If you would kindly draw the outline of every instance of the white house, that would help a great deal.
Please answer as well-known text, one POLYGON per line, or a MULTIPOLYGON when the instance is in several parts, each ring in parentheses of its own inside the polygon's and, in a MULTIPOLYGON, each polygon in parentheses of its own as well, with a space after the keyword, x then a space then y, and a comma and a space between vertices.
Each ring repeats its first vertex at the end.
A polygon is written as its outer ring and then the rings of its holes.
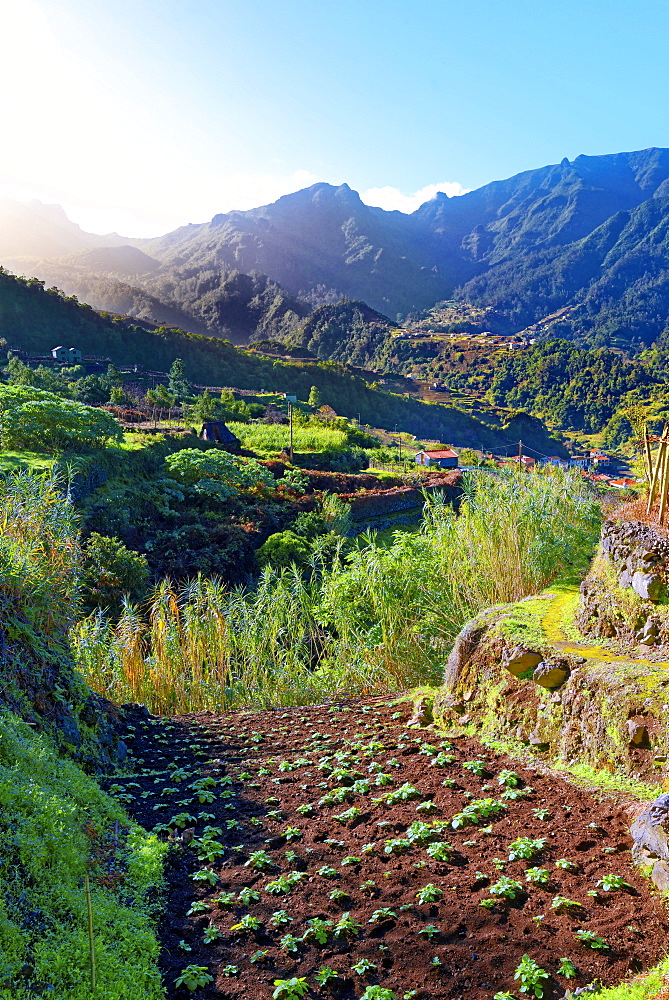
POLYGON ((57 346, 51 350, 51 354, 54 359, 58 361, 62 361, 74 363, 80 363, 82 360, 82 352, 74 347, 66 348, 62 346, 57 346))

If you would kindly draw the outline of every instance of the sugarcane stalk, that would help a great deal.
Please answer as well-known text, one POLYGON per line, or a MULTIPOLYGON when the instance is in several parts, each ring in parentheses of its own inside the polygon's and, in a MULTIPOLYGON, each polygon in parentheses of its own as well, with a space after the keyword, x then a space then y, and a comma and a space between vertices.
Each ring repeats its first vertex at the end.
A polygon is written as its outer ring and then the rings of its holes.
POLYGON ((669 455, 665 441, 665 446, 662 458, 662 465, 660 483, 660 502, 658 518, 658 522, 663 525, 667 503, 667 495, 669 487, 668 477, 669 469, 668 459, 669 455))
POLYGON ((96 989, 96 973, 94 945, 93 926, 92 905, 89 880, 87 873, 84 878, 87 908, 89 944, 90 960, 91 984, 92 991, 96 989))
POLYGON ((662 458, 664 453, 666 428, 659 442, 650 488, 647 507, 647 516, 651 512, 658 483, 658 479, 662 462, 662 458))
POLYGON ((647 425, 644 426, 644 456, 647 480, 650 484, 653 469, 652 456, 650 446, 650 442, 647 425))

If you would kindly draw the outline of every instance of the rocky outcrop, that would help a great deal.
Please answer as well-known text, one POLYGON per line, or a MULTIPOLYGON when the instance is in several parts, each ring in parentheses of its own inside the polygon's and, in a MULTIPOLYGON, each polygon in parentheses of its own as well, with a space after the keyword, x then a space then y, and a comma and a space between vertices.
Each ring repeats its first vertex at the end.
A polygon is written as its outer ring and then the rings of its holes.
POLYGON ((651 877, 660 892, 669 889, 669 794, 661 794, 636 818, 630 830, 634 842, 632 853, 634 859, 639 865, 652 866, 651 877))
POLYGON ((634 521, 618 521, 610 519, 604 523, 601 538, 601 550, 613 567, 621 589, 632 588, 642 599, 657 603, 664 601, 669 597, 669 538, 653 526, 634 521))
MULTIPOLYGON (((577 644, 571 650, 568 643, 518 643, 517 605, 489 609, 467 625, 459 635, 445 669, 444 684, 436 694, 433 709, 435 721, 450 730, 465 725, 483 735, 519 740, 556 760, 571 764, 579 763, 612 772, 626 772, 636 778, 656 783, 668 766, 665 746, 669 712, 669 677, 663 663, 638 665, 632 660, 603 661, 583 657, 577 644)), ((543 600, 535 597, 521 604, 543 600)))

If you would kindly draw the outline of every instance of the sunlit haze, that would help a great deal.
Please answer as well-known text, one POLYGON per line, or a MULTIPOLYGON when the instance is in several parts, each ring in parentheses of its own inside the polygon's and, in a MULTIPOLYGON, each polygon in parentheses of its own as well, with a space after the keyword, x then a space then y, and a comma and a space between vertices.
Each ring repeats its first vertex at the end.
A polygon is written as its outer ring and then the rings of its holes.
POLYGON ((409 212, 440 190, 452 196, 524 169, 577 156, 669 144, 663 100, 669 70, 663 46, 669 15, 664 4, 646 4, 643 18, 630 18, 627 3, 598 4, 569 0, 559 5, 539 5, 513 0, 465 5, 433 0, 413 9, 398 0, 315 4, 304 0, 243 5, 222 0, 113 0, 22 0, 21 4, 1 0, 0 81, 2 87, 0 167, 0 196, 62 204, 69 216, 88 231, 152 236, 229 210, 252 208, 318 181, 351 185, 368 204, 409 212))

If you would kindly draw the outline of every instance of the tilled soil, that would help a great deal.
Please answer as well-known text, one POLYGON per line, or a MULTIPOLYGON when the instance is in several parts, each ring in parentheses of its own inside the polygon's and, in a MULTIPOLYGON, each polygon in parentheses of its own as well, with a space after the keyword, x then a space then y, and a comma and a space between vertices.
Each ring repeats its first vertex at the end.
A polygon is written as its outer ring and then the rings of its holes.
POLYGON ((310 997, 359 998, 375 983, 403 997, 487 1000, 503 990, 523 997, 514 974, 525 954, 551 977, 542 981, 547 1000, 596 980, 609 985, 652 965, 665 951, 669 921, 665 907, 631 861, 627 822, 616 806, 464 738, 444 738, 433 730, 406 728, 410 707, 370 698, 350 703, 273 711, 191 715, 164 720, 136 718, 127 735, 131 752, 124 776, 107 780, 138 822, 172 838, 167 909, 162 931, 162 966, 168 997, 271 999, 275 980, 305 977, 310 997), (213 980, 191 992, 174 981, 188 965, 204 967, 213 980), (338 976, 319 986, 318 974, 325 967, 338 976), (563 975, 565 957, 577 968, 573 979, 563 975), (620 877, 627 885, 611 888, 607 875, 620 877))

